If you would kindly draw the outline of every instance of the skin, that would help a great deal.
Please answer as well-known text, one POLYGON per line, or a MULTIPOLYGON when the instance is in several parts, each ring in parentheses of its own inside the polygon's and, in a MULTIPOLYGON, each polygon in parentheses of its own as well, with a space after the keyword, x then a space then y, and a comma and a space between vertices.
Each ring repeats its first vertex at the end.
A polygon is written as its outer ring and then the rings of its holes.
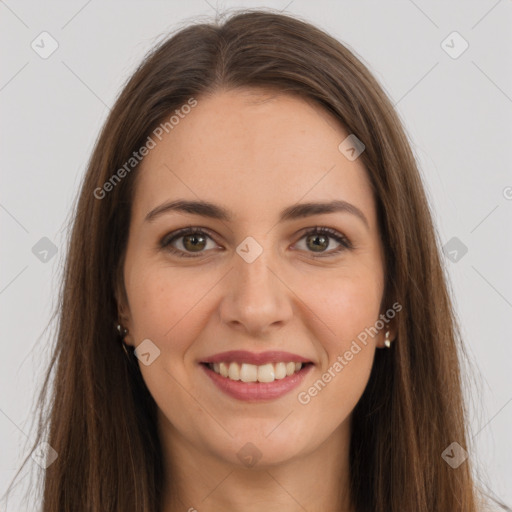
MULTIPOLYGON (((160 355, 148 366, 138 362, 148 388, 157 403, 166 477, 163 511, 300 511, 351 510, 347 487, 351 414, 367 384, 376 348, 383 347, 385 329, 367 343, 339 373, 306 405, 299 403, 297 394, 307 389, 343 355, 362 331, 378 321, 384 286, 383 254, 378 229, 375 204, 367 174, 360 158, 350 162, 337 147, 349 135, 333 117, 315 104, 296 97, 254 89, 237 89, 199 98, 197 106, 144 158, 136 186, 124 271, 127 302, 120 301, 120 317, 128 332, 125 342, 135 347, 148 338, 160 349, 160 355), (246 403, 223 394, 210 380, 198 362, 218 352, 241 349, 256 352, 284 350, 304 356, 315 364, 300 387, 277 399, 260 403, 246 403), (158 205, 177 198, 215 202, 234 213, 231 223, 182 212, 168 212, 147 223, 145 216, 158 205), (369 225, 348 212, 329 213, 278 223, 278 212, 299 202, 344 200, 361 209, 369 225), (207 229, 206 245, 201 245, 198 257, 180 258, 158 244, 164 236, 189 225, 207 229), (315 226, 331 227, 349 239, 354 248, 332 253, 341 244, 331 237, 324 251, 332 255, 319 257, 302 231, 315 226), (248 235, 254 238, 264 250, 256 260, 248 264, 235 250, 248 235), (262 454, 255 467, 246 467, 236 455, 248 441, 262 454)), ((172 243, 177 250, 198 254, 181 238, 172 243)))

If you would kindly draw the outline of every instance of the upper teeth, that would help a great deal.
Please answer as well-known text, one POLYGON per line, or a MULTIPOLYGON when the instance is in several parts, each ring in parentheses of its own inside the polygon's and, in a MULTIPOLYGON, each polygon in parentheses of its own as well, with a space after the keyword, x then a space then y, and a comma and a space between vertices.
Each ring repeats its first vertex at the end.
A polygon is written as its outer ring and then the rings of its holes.
POLYGON ((282 379, 293 374, 301 369, 303 363, 297 362, 287 362, 269 363, 257 366, 252 364, 244 363, 240 364, 236 362, 226 363, 223 362, 219 363, 214 363, 209 365, 215 372, 232 380, 240 380, 244 382, 261 382, 263 383, 272 382, 277 379, 282 379))

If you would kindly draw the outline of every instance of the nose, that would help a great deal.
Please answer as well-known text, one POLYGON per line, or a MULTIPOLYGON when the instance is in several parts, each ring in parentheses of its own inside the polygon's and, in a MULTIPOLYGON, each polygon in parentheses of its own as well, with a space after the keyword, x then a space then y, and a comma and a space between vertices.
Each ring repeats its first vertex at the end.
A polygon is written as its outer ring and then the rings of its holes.
POLYGON ((222 322, 232 328, 254 336, 260 336, 268 333, 273 329, 281 328, 289 322, 293 315, 292 298, 293 294, 279 274, 279 265, 266 255, 271 251, 264 251, 258 258, 250 263, 235 253, 233 260, 233 267, 224 281, 224 292, 220 307, 220 314, 222 322))

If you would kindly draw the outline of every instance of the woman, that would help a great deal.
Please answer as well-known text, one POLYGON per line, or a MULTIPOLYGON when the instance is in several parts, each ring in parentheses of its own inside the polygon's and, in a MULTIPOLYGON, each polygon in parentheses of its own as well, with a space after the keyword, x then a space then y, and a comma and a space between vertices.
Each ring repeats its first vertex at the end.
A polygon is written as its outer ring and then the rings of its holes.
POLYGON ((311 25, 288 16, 266 12, 237 13, 219 25, 196 25, 181 30, 150 53, 123 89, 99 137, 81 189, 70 242, 61 303, 57 346, 43 391, 52 397, 50 413, 41 415, 39 446, 48 427, 43 511, 196 511, 317 510, 357 512, 476 512, 484 505, 472 479, 457 351, 460 343, 428 204, 409 143, 390 102, 365 66, 345 46, 311 25))

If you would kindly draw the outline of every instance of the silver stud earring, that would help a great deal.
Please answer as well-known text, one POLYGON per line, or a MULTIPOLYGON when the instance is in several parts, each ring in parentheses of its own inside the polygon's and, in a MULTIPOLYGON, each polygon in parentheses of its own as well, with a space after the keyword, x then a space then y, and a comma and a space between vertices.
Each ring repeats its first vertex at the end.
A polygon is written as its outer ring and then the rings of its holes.
POLYGON ((389 339, 390 333, 390 331, 386 331, 385 335, 385 339, 384 344, 386 348, 390 348, 391 346, 391 340, 389 339))

